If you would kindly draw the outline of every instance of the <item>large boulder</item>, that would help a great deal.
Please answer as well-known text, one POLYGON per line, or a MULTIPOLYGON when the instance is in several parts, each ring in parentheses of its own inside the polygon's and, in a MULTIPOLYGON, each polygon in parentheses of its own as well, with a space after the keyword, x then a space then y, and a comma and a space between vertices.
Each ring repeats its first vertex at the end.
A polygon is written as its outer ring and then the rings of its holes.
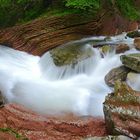
POLYGON ((57 66, 69 65, 72 64, 73 66, 79 62, 83 60, 87 59, 93 56, 94 52, 93 52, 92 48, 85 46, 83 42, 83 44, 79 43, 71 43, 73 44, 69 44, 61 47, 54 48, 54 49, 50 51, 51 56, 53 59, 54 64, 57 66))
POLYGON ((135 91, 131 88, 125 83, 117 82, 115 86, 115 91, 107 96, 104 103, 104 110, 105 118, 107 129, 109 134, 122 134, 130 137, 134 139, 140 137, 140 93, 136 91, 135 91))
MULTIPOLYGON (((0 131, 4 129, 9 130, 18 134, 22 135, 22 137, 26 137, 30 140, 49 140, 47 139, 56 140, 79 140, 88 136, 107 136, 104 119, 100 118, 95 118, 87 116, 85 117, 77 117, 72 115, 64 116, 58 116, 54 117, 50 116, 42 116, 35 113, 27 109, 22 106, 15 104, 8 104, 1 108, 0 111, 0 131)), ((1 138, 1 134, 0 132, 0 136, 1 138)), ((4 134, 7 135, 7 134, 8 133, 4 134)), ((10 134, 13 135, 13 134, 14 133, 10 134)), ((3 135, 4 131, 2 134, 3 135)))
POLYGON ((108 86, 113 87, 116 81, 121 80, 121 81, 125 81, 127 77, 127 75, 130 71, 131 70, 123 66, 121 66, 116 68, 115 68, 110 71, 105 77, 105 81, 108 86))
POLYGON ((122 55, 120 58, 123 64, 127 67, 137 72, 140 72, 140 53, 136 53, 134 54, 122 55))

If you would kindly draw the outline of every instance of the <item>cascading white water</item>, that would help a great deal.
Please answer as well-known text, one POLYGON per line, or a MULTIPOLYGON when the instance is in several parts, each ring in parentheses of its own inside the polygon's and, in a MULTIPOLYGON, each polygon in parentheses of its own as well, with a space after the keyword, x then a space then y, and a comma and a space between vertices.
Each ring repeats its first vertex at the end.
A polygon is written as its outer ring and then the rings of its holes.
MULTIPOLYGON (((85 46, 91 48, 95 55, 89 58, 77 63, 73 70, 72 65, 68 65, 60 67, 55 66, 49 52, 48 52, 41 57, 37 57, 24 52, 19 51, 2 46, 0 46, 0 89, 3 94, 9 102, 15 102, 23 105, 29 108, 42 114, 53 114, 70 113, 74 113, 78 115, 84 115, 103 116, 102 105, 104 101, 106 95, 112 91, 105 83, 104 80, 105 75, 113 68, 121 65, 120 58, 120 54, 115 54, 115 50, 106 54, 105 54, 104 58, 101 56, 99 50, 96 48, 92 48, 90 41, 93 40, 98 39, 100 40, 106 37, 91 37, 93 38, 83 39, 77 42, 85 42, 85 46)), ((124 33, 123 35, 112 37, 110 42, 113 43, 120 42, 124 42, 130 45, 133 44, 133 40, 129 38, 126 39, 124 33)), ((136 50, 133 49, 132 48, 131 50, 125 53, 130 53, 136 50)))

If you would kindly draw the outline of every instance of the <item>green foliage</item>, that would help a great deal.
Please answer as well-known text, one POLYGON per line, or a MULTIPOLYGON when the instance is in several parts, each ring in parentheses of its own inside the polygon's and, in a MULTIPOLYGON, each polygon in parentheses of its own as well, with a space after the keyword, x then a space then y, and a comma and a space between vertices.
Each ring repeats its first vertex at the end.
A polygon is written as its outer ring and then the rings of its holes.
POLYGON ((96 9, 96 10, 100 8, 100 0, 66 0, 66 6, 68 7, 72 7, 84 10, 92 9, 96 9))
POLYGON ((134 4, 134 0, 110 0, 110 2, 113 6, 119 10, 121 14, 122 14, 128 18, 132 20, 136 20, 140 18, 140 11, 139 10, 135 8, 134 4))
POLYGON ((132 20, 136 20, 140 18, 140 12, 135 8, 134 4, 134 0, 57 0, 53 1, 49 0, 0 0, 0 27, 5 27, 14 25, 17 23, 25 22, 31 20, 35 18, 43 15, 48 16, 62 16, 68 14, 79 13, 93 17, 98 11, 102 10, 102 8, 106 8, 106 10, 111 9, 113 13, 114 12, 117 12, 116 11, 128 18, 132 20), (48 9, 47 6, 49 2, 51 3, 52 1, 52 4, 48 9), (48 3, 45 5, 46 1, 48 3), (104 4, 106 5, 108 6, 104 6, 104 4))
POLYGON ((42 11, 42 0, 0 0, 0 26, 2 27, 11 26, 15 24, 15 23, 20 21, 23 20, 29 20, 34 18, 38 16, 42 11))

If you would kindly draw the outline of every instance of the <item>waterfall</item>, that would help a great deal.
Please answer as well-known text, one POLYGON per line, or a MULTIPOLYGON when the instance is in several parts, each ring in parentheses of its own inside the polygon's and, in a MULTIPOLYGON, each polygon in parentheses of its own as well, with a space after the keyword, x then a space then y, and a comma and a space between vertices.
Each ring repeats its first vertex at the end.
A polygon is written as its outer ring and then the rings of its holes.
MULTIPOLYGON (((102 103, 104 102, 105 96, 113 90, 107 86, 104 81, 105 75, 113 68, 121 65, 120 58, 120 54, 115 54, 115 48, 110 52, 105 53, 102 57, 100 50, 91 46, 101 43, 117 43, 121 42, 129 44, 132 49, 124 53, 131 53, 135 50, 132 45, 134 39, 126 38, 124 34, 115 37, 111 37, 109 41, 105 41, 105 37, 93 37, 80 40, 68 43, 59 47, 62 48, 71 48, 71 46, 75 46, 80 47, 80 54, 83 56, 75 56, 75 50, 71 50, 74 54, 69 61, 70 64, 67 63, 67 58, 63 60, 66 65, 62 65, 61 62, 57 65, 55 63, 55 51, 51 51, 47 52, 41 57, 32 55, 24 52, 15 50, 4 46, 0 46, 0 89, 2 93, 5 97, 8 102, 12 102, 21 104, 33 110, 42 114, 48 114, 55 115, 53 114, 73 113, 77 115, 82 115, 103 116, 103 108, 102 103)), ((61 59, 58 52, 58 58, 61 59)), ((59 51, 63 53, 63 49, 59 51)), ((67 51, 64 52, 67 54, 67 51)))

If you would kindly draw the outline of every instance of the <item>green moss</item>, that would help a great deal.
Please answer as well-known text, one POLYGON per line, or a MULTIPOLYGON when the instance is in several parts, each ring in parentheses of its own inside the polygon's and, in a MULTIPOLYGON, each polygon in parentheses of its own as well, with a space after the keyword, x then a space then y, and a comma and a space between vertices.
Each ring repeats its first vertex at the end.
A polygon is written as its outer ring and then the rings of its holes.
POLYGON ((2 132, 5 132, 6 134, 6 132, 11 134, 15 136, 15 138, 22 140, 28 140, 28 138, 26 138, 14 130, 10 128, 0 128, 1 133, 2 132))

